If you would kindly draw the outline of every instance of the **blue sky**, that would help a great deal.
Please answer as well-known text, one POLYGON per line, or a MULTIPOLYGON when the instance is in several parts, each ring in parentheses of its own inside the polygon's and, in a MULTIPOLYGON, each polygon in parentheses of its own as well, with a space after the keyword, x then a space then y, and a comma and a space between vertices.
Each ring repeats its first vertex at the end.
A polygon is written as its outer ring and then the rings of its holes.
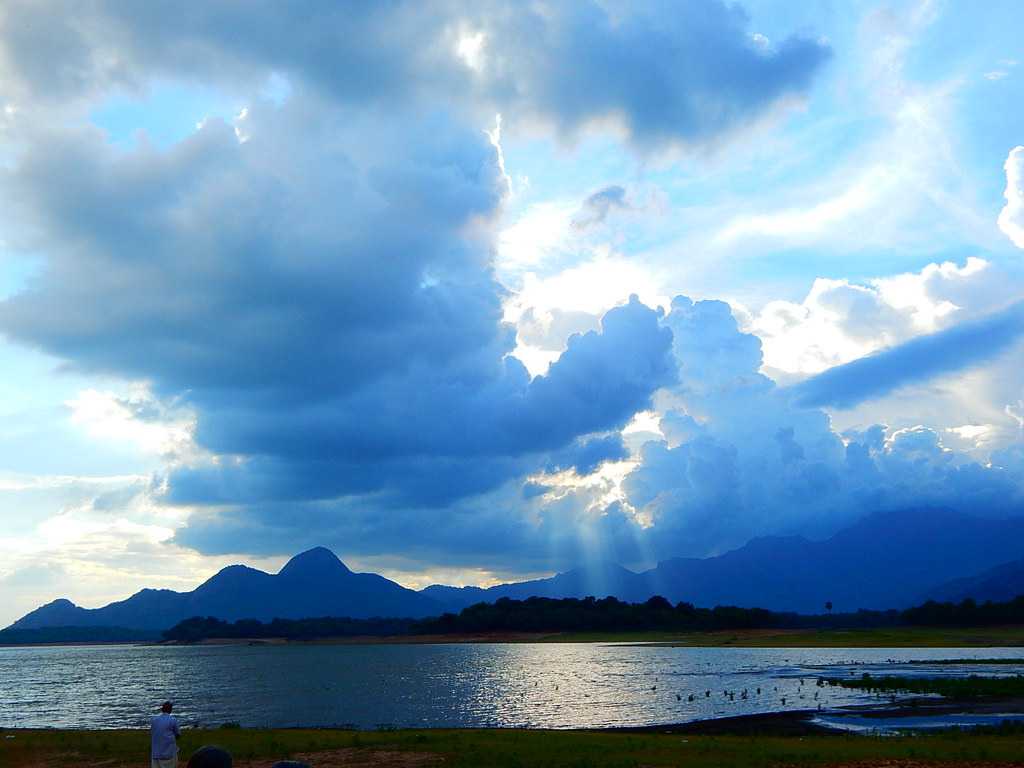
POLYGON ((10 3, 0 21, 0 529, 0 625, 58 595, 92 607, 146 586, 192 587, 224 564, 241 560, 271 568, 306 546, 329 545, 354 567, 383 572, 407 585, 491 583, 608 559, 639 567, 675 555, 710 555, 772 532, 822 537, 873 510, 932 503, 984 514, 1020 514, 1024 479, 1024 320, 1024 139, 1020 124, 1024 71, 1018 4, 930 2, 579 3, 443 3, 308 7, 209 3, 177 11, 157 5, 10 3))

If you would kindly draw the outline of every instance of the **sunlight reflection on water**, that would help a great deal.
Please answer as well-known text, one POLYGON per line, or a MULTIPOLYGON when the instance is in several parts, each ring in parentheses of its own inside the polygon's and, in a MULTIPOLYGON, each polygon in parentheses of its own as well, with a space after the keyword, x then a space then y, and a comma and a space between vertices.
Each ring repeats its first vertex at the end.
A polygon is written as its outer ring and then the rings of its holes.
MULTIPOLYGON (((814 709, 875 700, 864 692, 814 686, 817 677, 896 671, 886 662, 951 658, 1018 658, 1022 649, 814 649, 670 648, 607 644, 464 644, 454 645, 124 646, 0 648, 0 727, 143 727, 159 702, 171 697, 184 724, 213 726, 232 721, 248 726, 467 727, 501 726, 566 728, 647 725, 789 709, 814 709)), ((920 674, 1020 674, 1024 666, 972 667, 920 666, 899 671, 920 674)))

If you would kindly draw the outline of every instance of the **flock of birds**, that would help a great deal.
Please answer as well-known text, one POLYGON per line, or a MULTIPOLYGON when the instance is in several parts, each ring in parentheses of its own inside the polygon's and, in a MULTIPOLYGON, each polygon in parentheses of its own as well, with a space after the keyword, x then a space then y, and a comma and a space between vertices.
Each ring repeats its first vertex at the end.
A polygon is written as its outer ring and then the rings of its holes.
MULTIPOLYGON (((762 697, 762 687, 758 686, 751 691, 748 687, 738 691, 725 689, 722 690, 722 697, 730 703, 734 703, 738 695, 741 701, 746 701, 753 697, 762 697)), ((713 693, 711 689, 706 689, 701 693, 686 693, 686 699, 687 703, 693 703, 701 698, 710 699, 713 693)), ((805 687, 805 678, 798 678, 799 693, 795 696, 797 700, 806 700, 810 692, 805 687)), ((811 701, 815 703, 818 710, 822 710, 824 702, 821 698, 819 690, 815 690, 811 696, 811 701)), ((782 706, 787 706, 792 697, 784 695, 779 698, 782 706)), ((814 686, 819 689, 827 686, 825 680, 818 678, 814 686)), ((659 678, 655 676, 654 683, 649 689, 652 693, 657 691, 659 678)), ((675 696, 676 700, 682 702, 684 694, 676 692, 675 696)), ((772 692, 775 696, 779 694, 779 686, 774 686, 772 692)), ((555 684, 554 690, 559 691, 559 685, 555 684)), ((583 693, 584 698, 589 698, 589 694, 583 693)), ((536 681, 535 686, 540 685, 536 681)), ((769 694, 765 690, 765 695, 769 694)))
MULTIPOLYGON (((752 696, 762 696, 762 689, 759 685, 752 691, 747 688, 737 691, 723 689, 722 694, 730 703, 735 702, 737 694, 741 701, 746 701, 752 696)), ((818 711, 823 708, 823 703, 820 699, 820 691, 813 691, 812 701, 816 702, 818 711)), ((688 693, 686 699, 688 703, 693 703, 699 698, 700 694, 688 693)), ((791 697, 787 696, 780 696, 781 706, 786 706, 791 697)), ((705 689, 703 695, 705 699, 709 699, 713 696, 711 689, 705 689)), ((804 678, 799 678, 799 690, 804 691, 805 682, 804 678)), ((808 697, 803 691, 797 694, 797 700, 804 700, 808 697)), ((817 689, 825 686, 824 680, 818 679, 816 683, 817 689)), ((659 678, 655 678, 655 684, 649 689, 653 692, 658 690, 657 682, 659 678)), ((683 694, 675 693, 676 701, 683 701, 683 694)), ((773 686, 773 693, 779 694, 779 686, 773 686)))

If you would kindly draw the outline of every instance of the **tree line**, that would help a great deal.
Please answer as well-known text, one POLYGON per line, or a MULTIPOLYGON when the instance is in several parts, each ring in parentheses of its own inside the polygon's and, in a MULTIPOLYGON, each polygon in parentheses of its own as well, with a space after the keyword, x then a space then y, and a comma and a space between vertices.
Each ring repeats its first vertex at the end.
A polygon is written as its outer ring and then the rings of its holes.
POLYGON ((365 619, 325 617, 294 620, 278 619, 271 621, 243 620, 229 622, 211 617, 189 618, 162 634, 167 641, 192 642, 210 638, 239 639, 281 638, 299 640, 335 637, 476 634, 480 633, 549 632, 709 631, 751 629, 795 629, 864 628, 900 626, 976 626, 1024 623, 1024 596, 1002 603, 978 603, 969 599, 959 603, 930 602, 904 610, 873 611, 863 610, 852 613, 810 615, 731 606, 700 608, 686 602, 673 603, 658 595, 642 603, 629 603, 613 598, 552 598, 534 597, 523 600, 502 598, 492 603, 478 603, 460 611, 426 619, 375 618, 365 619))

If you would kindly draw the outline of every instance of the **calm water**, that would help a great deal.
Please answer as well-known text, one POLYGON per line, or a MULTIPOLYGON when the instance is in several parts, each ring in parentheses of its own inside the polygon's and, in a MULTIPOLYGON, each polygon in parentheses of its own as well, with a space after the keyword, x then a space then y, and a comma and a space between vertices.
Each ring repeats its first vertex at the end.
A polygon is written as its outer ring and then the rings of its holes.
POLYGON ((872 700, 862 693, 814 686, 817 676, 871 673, 941 674, 1019 674, 1024 668, 1015 666, 955 667, 920 665, 895 668, 887 662, 949 658, 1020 658, 1022 649, 786 649, 676 648, 591 644, 465 644, 455 645, 100 647, 0 648, 0 727, 144 727, 158 702, 171 697, 184 724, 213 726, 232 721, 246 726, 467 727, 481 726, 586 727, 658 724, 793 708, 829 707, 872 700), (723 691, 735 692, 733 701, 723 691))

